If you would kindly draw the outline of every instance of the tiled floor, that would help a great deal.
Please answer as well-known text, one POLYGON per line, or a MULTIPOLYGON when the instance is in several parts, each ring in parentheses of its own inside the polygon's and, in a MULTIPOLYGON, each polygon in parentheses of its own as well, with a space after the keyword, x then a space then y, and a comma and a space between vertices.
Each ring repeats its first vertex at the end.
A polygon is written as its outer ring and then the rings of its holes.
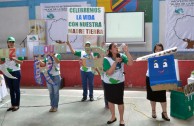
MULTIPOLYGON (((94 90, 95 97, 95 101, 92 102, 88 101, 84 102, 80 102, 82 95, 82 90, 78 90, 66 89, 60 90, 60 103, 58 111, 54 113, 50 113, 49 110, 50 109, 49 102, 50 102, 47 89, 21 89, 21 106, 19 110, 15 112, 6 112, 6 108, 10 106, 10 99, 8 95, 0 104, 0 126, 107 126, 106 122, 110 119, 110 114, 109 110, 104 108, 103 94, 103 90, 94 90)), ((124 117, 126 126, 143 126, 141 125, 148 126, 190 126, 194 125, 194 116, 186 120, 181 120, 176 118, 170 117, 171 120, 170 122, 163 121, 161 117, 161 107, 159 103, 157 105, 157 120, 151 118, 151 110, 149 102, 146 98, 146 91, 125 91, 125 95, 124 99, 125 105, 125 112, 124 117)), ((168 99, 167 98, 168 104, 168 115, 170 116, 170 93, 167 93, 168 99)), ((119 119, 115 122, 109 126, 119 126, 119 119)), ((117 120, 119 118, 118 110, 116 106, 116 110, 117 120)))

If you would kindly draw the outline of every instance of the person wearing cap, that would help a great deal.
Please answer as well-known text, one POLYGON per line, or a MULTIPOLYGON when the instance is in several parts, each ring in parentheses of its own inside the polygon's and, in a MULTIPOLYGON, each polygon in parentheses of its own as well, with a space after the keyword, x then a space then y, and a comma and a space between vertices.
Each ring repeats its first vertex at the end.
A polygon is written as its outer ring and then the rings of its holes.
MULTIPOLYGON (((81 101, 86 101, 87 99, 88 92, 87 89, 87 81, 89 85, 89 95, 90 101, 91 101, 95 100, 93 98, 93 92, 94 78, 94 74, 91 68, 92 67, 88 67, 82 66, 82 62, 81 64, 80 62, 81 66, 80 68, 82 81, 83 95, 83 99, 82 97, 81 101)), ((91 56, 95 57, 99 54, 97 53, 92 53, 92 51, 89 55, 85 50, 79 51, 74 51, 74 50, 69 42, 70 41, 67 41, 67 45, 68 45, 70 49, 73 54, 80 57, 80 61, 81 63, 81 59, 89 58, 89 56, 91 56)), ((92 46, 90 45, 92 44, 88 41, 86 42, 85 43, 85 48, 92 46)))
MULTIPOLYGON (((12 105, 11 107, 6 110, 9 111, 17 111, 19 109, 20 101, 20 84, 21 74, 20 63, 21 65, 23 61, 21 60, 24 60, 24 57, 17 57, 19 58, 13 57, 9 57, 11 58, 0 58, 2 59, 0 60, 5 62, 3 63, 10 64, 10 62, 14 62, 15 63, 11 63, 14 65, 9 65, 7 69, 9 73, 13 76, 17 78, 18 79, 14 79, 8 78, 8 77, 4 75, 5 81, 8 86, 10 90, 11 105, 12 105)), ((15 48, 15 38, 13 37, 8 37, 7 42, 8 49, 9 48, 15 48)))

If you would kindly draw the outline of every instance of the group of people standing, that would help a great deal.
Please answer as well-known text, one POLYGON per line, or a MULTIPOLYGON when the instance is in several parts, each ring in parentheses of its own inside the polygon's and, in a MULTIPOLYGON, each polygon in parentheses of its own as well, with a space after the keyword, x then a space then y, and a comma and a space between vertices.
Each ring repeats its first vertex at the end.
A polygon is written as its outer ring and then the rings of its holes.
MULTIPOLYGON (((107 53, 103 60, 103 72, 101 76, 103 84, 105 96, 105 103, 106 107, 110 109, 111 115, 110 120, 107 121, 107 125, 113 123, 117 120, 115 113, 115 104, 117 104, 120 117, 120 126, 125 126, 124 117, 123 119, 124 113, 124 98, 123 100, 124 92, 124 83, 125 79, 124 74, 124 64, 129 66, 133 64, 133 59, 129 52, 128 46, 123 46, 123 53, 119 53, 117 43, 111 43, 108 48, 107 53)), ((8 58, 1 58, 0 64, 5 63, 12 61, 15 61, 15 65, 8 68, 9 73, 18 79, 12 79, 5 76, 5 80, 10 90, 11 103, 11 107, 6 110, 9 111, 18 111, 20 104, 20 82, 21 76, 20 69, 20 65, 24 59, 23 57, 12 57, 8 58)), ((59 90, 61 81, 60 70, 60 63, 61 55, 52 53, 49 54, 53 59, 54 63, 51 72, 50 70, 51 78, 55 84, 54 85, 47 83, 47 86, 49 91, 51 108, 50 108, 49 112, 56 112, 58 108, 59 96, 59 90)), ((162 114, 162 118, 167 121, 170 121, 167 114, 166 105, 167 107, 166 98, 166 91, 152 91, 149 84, 149 71, 147 71, 146 78, 147 95, 147 99, 150 100, 152 111, 152 117, 155 118, 157 117, 156 112, 156 102, 160 102, 163 110, 162 114)), ((83 95, 81 101, 86 101, 88 97, 88 91, 87 87, 89 87, 89 100, 94 101, 93 91, 94 81, 94 73, 90 67, 86 67, 81 65, 80 69, 82 81, 83 95)), ((66 42, 72 53, 76 56, 80 56, 80 59, 87 58, 91 56, 95 58, 98 54, 91 52, 91 54, 87 54, 85 50, 79 51, 75 51, 69 42, 66 42)), ((7 41, 8 48, 15 48, 15 38, 9 37, 7 41)), ((162 44, 157 44, 154 49, 154 52, 158 52, 163 50, 162 44)), ((43 59, 45 60, 40 60, 40 65, 45 66, 48 59, 43 59)), ((83 45, 86 47, 90 47, 91 43, 88 41, 83 45)))

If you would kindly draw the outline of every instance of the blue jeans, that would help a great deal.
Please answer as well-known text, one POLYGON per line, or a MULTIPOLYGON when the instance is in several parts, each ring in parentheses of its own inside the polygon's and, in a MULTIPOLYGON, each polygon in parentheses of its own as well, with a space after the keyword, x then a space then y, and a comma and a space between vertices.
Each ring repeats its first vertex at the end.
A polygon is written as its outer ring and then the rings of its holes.
POLYGON ((21 75, 20 71, 13 71, 15 72, 10 72, 11 75, 17 78, 18 79, 14 79, 8 78, 8 77, 4 75, 5 81, 8 86, 10 90, 11 104, 13 106, 19 106, 20 104, 20 83, 21 75))
POLYGON ((92 98, 93 98, 93 93, 94 79, 94 74, 91 72, 87 72, 81 71, 82 84, 83 92, 83 97, 86 98, 87 98, 87 86, 89 83, 89 97, 92 98))
POLYGON ((61 79, 60 75, 56 75, 58 76, 53 76, 52 79, 55 84, 56 85, 50 84, 47 83, 47 86, 49 91, 50 99, 50 103, 51 107, 56 108, 58 108, 59 98, 59 91, 61 80, 61 79))

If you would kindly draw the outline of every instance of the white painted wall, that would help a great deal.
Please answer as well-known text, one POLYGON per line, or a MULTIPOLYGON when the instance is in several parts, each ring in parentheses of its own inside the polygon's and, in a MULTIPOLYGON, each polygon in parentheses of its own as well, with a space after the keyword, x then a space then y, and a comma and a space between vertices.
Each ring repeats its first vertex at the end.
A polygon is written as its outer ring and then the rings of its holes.
POLYGON ((12 36, 15 37, 16 41, 16 47, 20 47, 19 43, 21 43, 24 38, 25 38, 28 33, 28 18, 29 20, 28 12, 28 8, 26 7, 9 7, 5 8, 0 8, 0 18, 0 48, 4 48, 8 46, 7 45, 6 41, 8 36, 12 36))
MULTIPOLYGON (((6 42, 7 37, 11 35, 15 37, 17 42, 16 43, 16 47, 20 47, 19 44, 25 38, 28 33, 29 29, 29 22, 28 7, 12 7, 10 8, 0 8, 0 44, 1 42, 0 48, 4 48, 7 47, 6 42)), ((145 37, 146 43, 144 44, 130 44, 129 46, 129 50, 135 52, 139 52, 152 51, 152 23, 146 23, 145 26, 145 37)), ((35 11, 36 9, 36 19, 40 19, 41 17, 40 6, 36 6, 35 11)))
MULTIPOLYGON (((146 23, 145 26, 145 39, 146 43, 144 44, 130 44, 129 46, 129 50, 135 52, 139 52, 152 51, 152 23, 146 23)), ((40 10, 41 12, 40 6, 36 6, 36 19, 41 19, 41 14, 40 10)), ((102 38, 98 39, 103 41, 103 40, 102 38)))
POLYGON ((159 41, 160 43, 164 43, 165 41, 165 36, 166 22, 166 4, 165 6, 166 2, 167 1, 160 1, 160 6, 159 19, 160 17, 159 24, 159 41))
POLYGON ((36 6, 35 11, 36 9, 36 19, 41 19, 41 10, 40 6, 36 6))

